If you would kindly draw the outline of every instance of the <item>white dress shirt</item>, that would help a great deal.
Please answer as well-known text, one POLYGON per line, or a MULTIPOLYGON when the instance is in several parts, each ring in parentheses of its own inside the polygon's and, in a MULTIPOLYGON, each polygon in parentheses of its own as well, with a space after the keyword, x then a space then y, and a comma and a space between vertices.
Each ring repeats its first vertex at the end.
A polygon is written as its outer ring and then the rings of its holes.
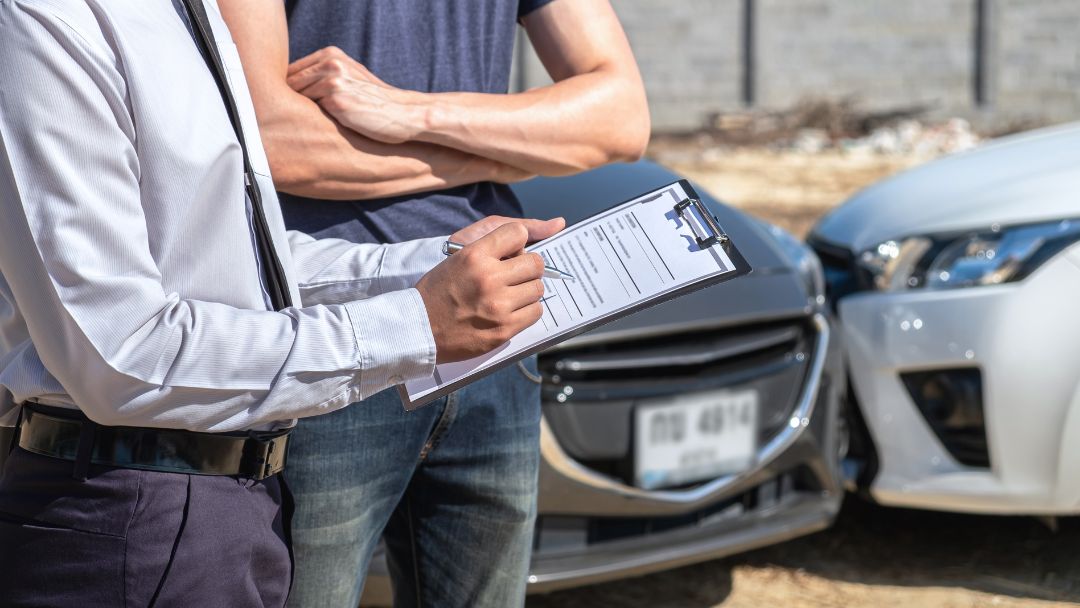
POLYGON ((404 380, 429 376, 435 364, 435 344, 415 281, 441 259, 438 238, 382 247, 319 239, 285 230, 237 51, 213 0, 205 2, 242 120, 276 250, 285 269, 296 307, 271 312, 264 291, 244 189, 241 152, 214 80, 185 24, 181 2, 171 0, 0 0, 0 425, 13 425, 17 403, 29 400, 80 409, 101 424, 221 431, 285 426, 300 417, 330 412, 404 380))

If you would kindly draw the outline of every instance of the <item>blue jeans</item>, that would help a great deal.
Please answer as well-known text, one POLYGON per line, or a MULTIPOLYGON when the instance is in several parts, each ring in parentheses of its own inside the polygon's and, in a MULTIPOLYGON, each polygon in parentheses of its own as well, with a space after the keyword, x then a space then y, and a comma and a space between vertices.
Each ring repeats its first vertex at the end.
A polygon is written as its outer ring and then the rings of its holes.
POLYGON ((295 561, 295 576, 289 606, 318 608, 356 608, 370 560, 381 536, 385 541, 396 606, 482 607, 503 608, 523 605, 535 518, 539 449, 539 386, 534 357, 519 366, 510 366, 414 412, 405 412, 395 390, 387 390, 337 412, 301 421, 291 439, 287 476, 297 504, 292 527, 295 561))

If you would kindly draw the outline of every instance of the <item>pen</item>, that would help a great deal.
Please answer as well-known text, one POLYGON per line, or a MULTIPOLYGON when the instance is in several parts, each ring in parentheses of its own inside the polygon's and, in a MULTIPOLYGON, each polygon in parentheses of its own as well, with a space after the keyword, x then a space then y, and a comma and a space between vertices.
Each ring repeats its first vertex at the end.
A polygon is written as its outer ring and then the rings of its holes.
MULTIPOLYGON (((543 276, 546 278, 567 280, 566 279, 574 280, 573 276, 569 274, 551 266, 546 265, 543 276)), ((462 249, 465 245, 447 240, 442 247, 443 254, 448 256, 462 249)))

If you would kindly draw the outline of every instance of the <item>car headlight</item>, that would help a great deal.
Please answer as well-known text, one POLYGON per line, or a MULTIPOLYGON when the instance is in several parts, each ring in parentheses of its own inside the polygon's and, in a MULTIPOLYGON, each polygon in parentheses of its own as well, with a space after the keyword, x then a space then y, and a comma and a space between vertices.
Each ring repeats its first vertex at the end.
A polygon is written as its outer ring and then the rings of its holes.
POLYGON ((825 283, 824 272, 820 261, 817 256, 810 248, 783 229, 759 220, 760 225, 764 228, 774 237, 786 256, 796 269, 805 286, 808 297, 815 306, 822 306, 825 302, 825 283))
POLYGON ((899 291, 909 289, 946 289, 994 285, 1022 280, 1046 261, 1070 245, 1080 241, 1080 220, 1061 220, 1052 222, 1010 227, 993 226, 989 230, 958 235, 920 236, 888 241, 862 253, 858 258, 858 265, 878 291, 899 291))

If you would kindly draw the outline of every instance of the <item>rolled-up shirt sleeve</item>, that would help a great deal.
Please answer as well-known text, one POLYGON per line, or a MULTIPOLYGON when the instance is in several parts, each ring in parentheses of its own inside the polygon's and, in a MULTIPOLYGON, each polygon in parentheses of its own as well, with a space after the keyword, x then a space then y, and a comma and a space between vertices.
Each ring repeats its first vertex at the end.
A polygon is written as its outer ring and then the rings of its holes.
MULTIPOLYGON (((195 300, 165 289, 152 253, 140 190, 140 169, 135 126, 127 109, 124 81, 117 68, 57 19, 8 7, 0 14, 0 112, 0 268, 7 293, 28 331, 28 343, 4 347, 6 352, 39 357, 45 371, 89 417, 103 424, 227 431, 259 427, 334 410, 399 382, 432 374, 436 353, 423 303, 415 289, 392 290, 413 284, 424 264, 435 263, 437 254, 421 256, 424 244, 366 251, 337 244, 340 269, 329 263, 334 249, 295 235, 294 249, 315 301, 321 259, 327 286, 351 270, 364 271, 372 262, 385 270, 366 291, 353 289, 350 294, 370 296, 363 300, 290 308, 278 312, 237 308, 221 303, 195 300)), ((10 364, 0 372, 0 385, 18 402, 27 371, 10 364)))
POLYGON ((357 244, 339 239, 316 239, 300 232, 290 231, 289 240, 298 284, 304 304, 335 304, 353 301, 384 293, 411 288, 425 274, 444 259, 441 248, 447 237, 432 238, 387 245, 357 244))

